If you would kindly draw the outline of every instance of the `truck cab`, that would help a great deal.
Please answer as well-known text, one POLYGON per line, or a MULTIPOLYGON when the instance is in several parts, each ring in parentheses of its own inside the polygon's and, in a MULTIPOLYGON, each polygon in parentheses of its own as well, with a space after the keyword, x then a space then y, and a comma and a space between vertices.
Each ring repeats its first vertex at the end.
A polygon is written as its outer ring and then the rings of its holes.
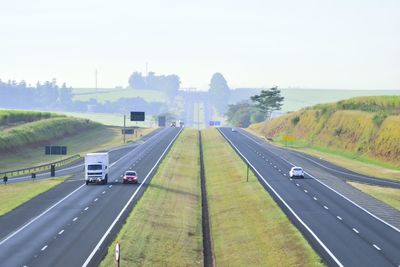
POLYGON ((108 153, 90 153, 85 156, 85 181, 87 186, 90 183, 98 183, 107 184, 108 182, 108 175, 109 157, 108 153))

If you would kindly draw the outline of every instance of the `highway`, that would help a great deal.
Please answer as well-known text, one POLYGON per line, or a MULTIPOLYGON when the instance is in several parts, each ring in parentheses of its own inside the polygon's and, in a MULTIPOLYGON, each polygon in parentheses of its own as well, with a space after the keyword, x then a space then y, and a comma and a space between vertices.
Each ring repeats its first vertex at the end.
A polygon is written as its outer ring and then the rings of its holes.
MULTIPOLYGON (((97 266, 105 254, 107 249, 135 203, 141 196, 148 185, 157 167, 181 131, 181 128, 166 128, 159 131, 144 141, 130 147, 113 150, 110 160, 111 161, 109 177, 110 182, 106 185, 84 185, 84 170, 69 169, 75 175, 69 180, 39 196, 0 218, 0 266, 97 266), (122 174, 129 169, 137 170, 139 180, 139 184, 125 185, 121 182, 122 174)), ((62 171, 68 173, 68 169, 62 171)))
MULTIPOLYGON (((117 160, 128 152, 147 141, 149 139, 155 136, 159 135, 162 128, 159 128, 138 140, 129 144, 122 146, 113 148, 109 150, 108 149, 110 162, 111 164, 117 160)), ((84 168, 84 160, 83 155, 81 159, 71 164, 64 166, 56 168, 56 173, 55 171, 56 176, 61 176, 74 174, 82 172, 84 168)), ((31 175, 22 175, 22 176, 10 178, 7 183, 14 183, 30 181, 32 180, 31 175)), ((35 180, 43 179, 47 179, 52 178, 50 175, 50 171, 46 171, 37 173, 35 180)), ((95 152, 100 152, 99 150, 95 152)))
POLYGON ((232 132, 230 128, 221 128, 220 131, 236 151, 249 165, 257 175, 260 182, 329 266, 400 266, 400 231, 398 227, 400 220, 399 212, 347 185, 343 180, 342 176, 357 175, 359 179, 370 179, 341 168, 337 168, 333 165, 325 166, 323 162, 311 157, 305 159, 303 154, 275 147, 270 145, 242 130, 232 132), (289 169, 295 165, 300 165, 306 170, 306 179, 292 179, 288 177, 289 169), (378 210, 382 210, 386 213, 378 214, 378 210))

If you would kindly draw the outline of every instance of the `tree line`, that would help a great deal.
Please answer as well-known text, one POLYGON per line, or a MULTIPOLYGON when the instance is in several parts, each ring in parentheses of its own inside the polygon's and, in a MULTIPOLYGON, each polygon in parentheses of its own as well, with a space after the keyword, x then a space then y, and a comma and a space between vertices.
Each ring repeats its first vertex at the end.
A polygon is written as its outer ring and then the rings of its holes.
POLYGON ((120 113, 125 112, 132 106, 141 110, 154 114, 163 112, 167 109, 165 104, 157 102, 150 103, 139 97, 127 98, 122 98, 116 101, 108 101, 101 103, 94 98, 86 101, 73 100, 73 94, 72 87, 68 87, 64 82, 60 87, 57 83, 55 79, 51 81, 46 81, 43 83, 37 82, 36 86, 29 85, 23 80, 19 82, 13 81, 4 82, 0 80, 0 108, 25 109, 36 109, 58 111, 66 111, 87 112, 87 111, 103 113, 120 113))
POLYGON ((0 78, 0 106, 4 108, 18 108, 31 109, 46 108, 44 109, 52 108, 56 108, 60 106, 67 107, 72 104, 72 88, 63 83, 62 86, 58 86, 56 80, 46 81, 43 83, 37 82, 36 86, 27 85, 25 81, 23 80, 19 82, 13 81, 3 82, 0 78))

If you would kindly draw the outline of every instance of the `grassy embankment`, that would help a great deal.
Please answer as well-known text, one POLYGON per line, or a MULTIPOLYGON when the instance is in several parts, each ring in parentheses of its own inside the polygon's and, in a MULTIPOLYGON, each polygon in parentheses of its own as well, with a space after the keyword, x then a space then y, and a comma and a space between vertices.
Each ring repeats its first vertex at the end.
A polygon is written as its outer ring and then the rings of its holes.
MULTIPOLYGON (((2 130, 0 133, 0 170, 12 170, 46 163, 64 158, 76 154, 83 154, 108 148, 118 146, 123 144, 123 140, 120 129, 116 127, 108 127, 86 120, 79 119, 48 113, 33 112, 25 111, 21 112, 17 111, 1 111, 9 113, 13 117, 12 121, 3 119, 1 124, 2 130), (54 145, 64 145, 68 147, 68 156, 54 156, 44 155, 44 146, 49 144, 54 145)), ((143 129, 140 134, 145 135, 154 129, 143 129)), ((136 136, 127 135, 129 141, 135 140, 136 136)), ((0 119, 2 117, 0 112, 0 119)))
MULTIPOLYGON (((172 148, 162 163, 157 173, 153 178, 149 187, 132 211, 116 239, 121 243, 121 266, 203 266, 201 215, 201 199, 199 169, 198 133, 194 130, 185 129, 172 148)), ((111 266, 115 263, 114 256, 115 242, 109 247, 108 254, 100 266, 111 266)))
POLYGON ((254 175, 250 176, 249 182, 246 182, 246 166, 233 150, 215 129, 209 129, 204 131, 203 137, 205 169, 207 185, 211 230, 216 266, 322 266, 320 258, 313 250, 298 230, 294 227, 286 216, 258 181, 254 175))
POLYGON ((57 177, 50 179, 42 180, 38 180, 34 182, 25 182, 9 184, 0 186, 0 204, 0 217, 35 197, 38 195, 47 191, 59 184, 69 177, 67 176, 62 177, 57 177))
POLYGON ((374 197, 399 210, 400 210, 400 189, 391 188, 376 186, 364 184, 353 182, 348 182, 349 184, 362 191, 374 197))
POLYGON ((281 145, 287 144, 283 139, 283 135, 291 135, 296 137, 296 141, 289 143, 292 148, 317 156, 360 173, 400 181, 400 96, 382 96, 380 97, 361 97, 340 101, 336 103, 318 105, 300 110, 268 121, 250 126, 249 130, 269 138, 281 145))

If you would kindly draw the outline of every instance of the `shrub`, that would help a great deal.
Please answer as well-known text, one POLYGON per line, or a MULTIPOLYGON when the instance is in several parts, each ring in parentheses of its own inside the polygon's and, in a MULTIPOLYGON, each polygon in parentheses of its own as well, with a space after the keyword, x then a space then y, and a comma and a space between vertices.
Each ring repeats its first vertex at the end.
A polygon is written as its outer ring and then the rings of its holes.
POLYGON ((334 132, 335 137, 336 136, 340 136, 342 134, 343 130, 343 128, 341 127, 337 127, 334 132))
POLYGON ((384 112, 379 112, 374 115, 372 121, 373 119, 373 123, 377 126, 380 127, 383 122, 387 117, 388 115, 384 112))
POLYGON ((291 121, 294 126, 295 126, 299 123, 300 119, 300 117, 298 116, 296 116, 292 118, 291 121))

